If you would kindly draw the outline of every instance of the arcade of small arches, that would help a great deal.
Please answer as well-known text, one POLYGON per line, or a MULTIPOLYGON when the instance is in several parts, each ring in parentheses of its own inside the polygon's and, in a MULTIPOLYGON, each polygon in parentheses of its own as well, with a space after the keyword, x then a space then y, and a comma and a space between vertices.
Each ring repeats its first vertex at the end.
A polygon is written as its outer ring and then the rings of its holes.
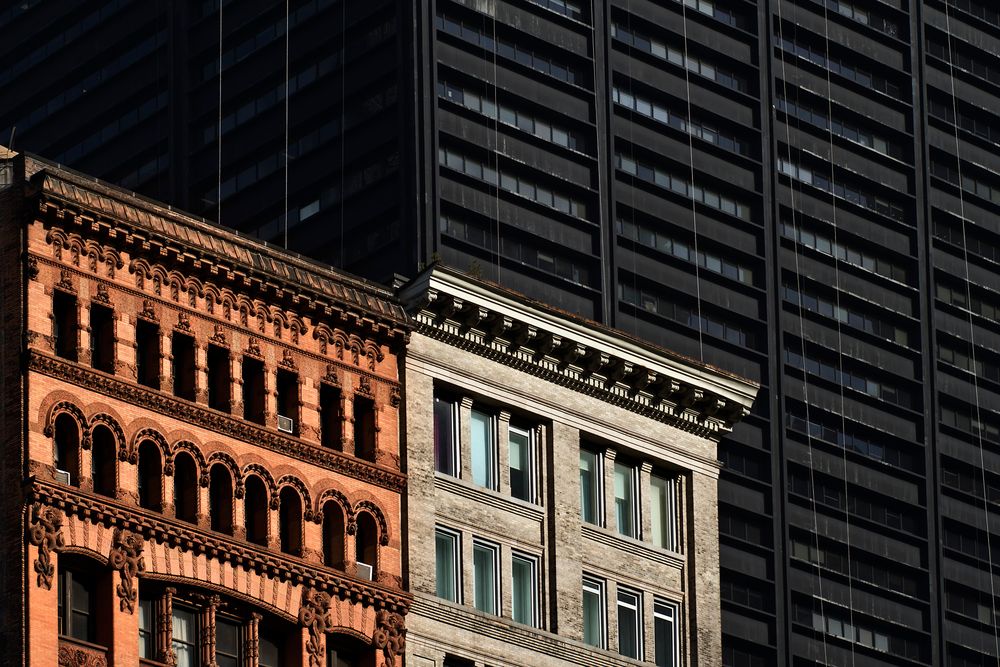
POLYGON ((365 498, 352 502, 340 489, 328 488, 313 496, 305 484, 293 474, 276 478, 260 463, 239 464, 228 454, 219 450, 205 455, 200 447, 186 439, 170 443, 155 429, 141 429, 127 446, 125 435, 115 419, 103 413, 87 419, 77 406, 64 401, 51 408, 45 435, 52 438, 54 473, 56 481, 99 495, 134 503, 140 508, 240 539, 264 548, 315 561, 363 579, 392 581, 392 577, 380 571, 380 548, 389 545, 390 534, 385 514, 375 501, 365 498), (306 525, 309 521, 322 526, 322 544, 308 544, 306 525), (124 474, 135 474, 135 484, 122 484, 124 474), (135 488, 136 492, 126 492, 123 487, 135 488))

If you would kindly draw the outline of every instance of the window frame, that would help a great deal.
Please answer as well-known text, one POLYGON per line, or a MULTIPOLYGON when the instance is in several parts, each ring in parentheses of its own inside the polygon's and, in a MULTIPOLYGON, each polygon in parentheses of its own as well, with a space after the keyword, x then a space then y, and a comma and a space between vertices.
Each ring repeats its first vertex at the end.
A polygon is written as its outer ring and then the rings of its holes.
POLYGON ((460 476, 461 464, 460 431, 458 401, 450 397, 442 395, 434 395, 433 412, 434 462, 434 471, 456 478, 460 476), (440 454, 443 448, 440 444, 438 425, 439 414, 438 413, 439 405, 448 406, 450 414, 448 419, 451 430, 450 436, 451 440, 448 446, 451 464, 448 470, 442 470, 441 461, 444 457, 440 454))
POLYGON ((604 514, 604 457, 599 451, 586 447, 580 446, 580 466, 579 470, 581 474, 580 483, 580 522, 598 526, 605 526, 604 514), (584 501, 584 486, 582 476, 583 470, 582 465, 584 453, 592 455, 594 464, 591 472, 593 483, 591 487, 593 499, 589 506, 593 513, 591 518, 587 519, 587 506, 584 501))
POLYGON ((540 628, 540 614, 539 557, 512 550, 511 559, 511 571, 510 575, 511 585, 511 619, 515 622, 524 624, 536 628, 540 628), (530 617, 528 621, 518 620, 515 616, 518 606, 514 598, 519 588, 515 583, 515 561, 527 564, 529 568, 530 586, 530 617))
POLYGON ((642 526, 640 506, 639 479, 639 467, 628 462, 615 459, 614 464, 614 475, 615 487, 614 491, 615 509, 615 530, 620 535, 634 539, 642 539, 642 526), (620 470, 627 471, 626 480, 629 485, 629 497, 618 497, 618 475, 620 470), (630 532, 624 532, 619 511, 619 501, 627 501, 630 524, 630 532))
POLYGON ((678 492, 680 476, 676 474, 665 474, 665 470, 659 473, 653 472, 650 476, 650 523, 651 529, 649 538, 654 547, 680 553, 682 541, 680 506, 678 499, 678 492), (662 515, 662 522, 656 522, 656 510, 658 496, 662 501, 660 511, 662 515), (662 489, 658 485, 659 480, 663 482, 662 489), (662 530, 659 540, 656 534, 662 530), (654 493, 653 488, 659 489, 654 493))
POLYGON ((582 578, 582 586, 583 614, 584 620, 582 638, 584 643, 600 649, 607 649, 608 640, 607 623, 607 609, 606 582, 602 579, 585 573, 582 578), (588 593, 597 596, 597 611, 599 618, 599 636, 596 643, 589 642, 586 637, 587 633, 586 615, 587 599, 588 593))
POLYGON ((619 654, 639 661, 643 661, 643 645, 644 639, 643 634, 643 596, 641 592, 619 585, 616 592, 616 600, 618 647, 619 654), (621 611, 623 607, 634 612, 634 621, 631 625, 634 631, 635 655, 626 654, 622 649, 623 625, 623 615, 621 611), (624 596, 632 598, 633 602, 622 601, 624 596))
POLYGON ((461 604, 463 599, 462 590, 462 536, 460 532, 440 526, 435 526, 435 594, 438 598, 461 604), (441 594, 441 583, 438 578, 439 562, 440 553, 438 547, 440 538, 451 539, 450 552, 453 573, 451 583, 454 589, 454 597, 451 598, 441 594))
POLYGON ((657 667, 676 667, 680 665, 680 637, 679 633, 680 625, 680 604, 660 598, 654 598, 653 609, 654 661, 657 667), (671 641, 672 655, 667 656, 668 662, 664 663, 658 662, 660 642, 660 638, 658 621, 661 620, 670 624, 671 632, 671 641), (664 609, 669 610, 669 614, 665 613, 664 609))
POLYGON ((512 424, 508 426, 508 457, 509 479, 513 480, 513 474, 514 468, 511 462, 513 458, 511 454, 512 441, 511 434, 521 435, 526 438, 524 457, 521 469, 525 477, 524 488, 524 497, 514 494, 513 483, 511 482, 510 496, 536 505, 538 496, 536 467, 537 455, 537 428, 521 427, 512 424))
POLYGON ((498 419, 495 412, 484 410, 474 406, 470 413, 470 474, 472 483, 478 486, 495 491, 499 490, 497 427, 498 419), (483 483, 477 482, 476 465, 477 461, 475 435, 475 423, 477 413, 486 417, 485 433, 486 439, 483 445, 485 449, 482 453, 483 461, 485 466, 483 483))
POLYGON ((500 555, 500 546, 495 543, 474 538, 472 546, 473 556, 473 607, 481 612, 497 616, 501 616, 502 604, 500 555), (492 596, 492 604, 488 610, 480 606, 480 588, 477 584, 479 577, 479 560, 477 555, 487 553, 490 576, 492 580, 491 592, 492 596))

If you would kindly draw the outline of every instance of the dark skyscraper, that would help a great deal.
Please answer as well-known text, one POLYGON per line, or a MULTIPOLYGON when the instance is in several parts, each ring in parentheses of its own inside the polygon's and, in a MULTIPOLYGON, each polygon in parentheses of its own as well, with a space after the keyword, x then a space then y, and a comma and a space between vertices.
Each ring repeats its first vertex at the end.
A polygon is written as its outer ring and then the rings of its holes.
POLYGON ((725 665, 996 665, 1000 546, 1000 73, 1000 12, 992 0, 442 0, 432 2, 308 0, 223 2, 221 28, 218 1, 24 2, 0 12, 1 131, 17 126, 15 148, 33 151, 227 224, 311 255, 377 279, 414 270, 435 258, 761 382, 754 411, 719 448, 725 467, 719 489, 725 665))

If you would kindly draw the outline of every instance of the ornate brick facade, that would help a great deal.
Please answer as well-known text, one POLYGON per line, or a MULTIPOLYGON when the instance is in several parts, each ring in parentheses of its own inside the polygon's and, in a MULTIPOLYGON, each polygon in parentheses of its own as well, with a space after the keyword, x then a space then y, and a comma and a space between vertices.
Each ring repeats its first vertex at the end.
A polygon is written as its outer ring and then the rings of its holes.
POLYGON ((409 598, 402 588, 401 496, 407 481, 400 469, 398 356, 408 338, 405 315, 388 291, 331 271, 42 161, 6 154, 14 176, 0 186, 5 346, 3 350, 3 548, 10 550, 0 591, 7 651, 29 665, 371 665, 400 665, 409 598))

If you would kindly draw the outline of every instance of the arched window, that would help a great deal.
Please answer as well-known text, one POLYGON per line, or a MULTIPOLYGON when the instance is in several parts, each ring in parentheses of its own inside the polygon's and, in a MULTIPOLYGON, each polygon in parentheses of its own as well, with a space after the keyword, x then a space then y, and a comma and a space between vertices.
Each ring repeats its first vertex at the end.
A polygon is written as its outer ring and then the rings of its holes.
POLYGON ((233 486, 232 477, 225 465, 217 463, 210 468, 209 507, 210 516, 211 529, 222 533, 233 534, 233 486))
POLYGON ((162 465, 160 448, 151 440, 143 440, 140 444, 138 450, 138 490, 140 507, 157 511, 162 511, 162 465))
POLYGON ((269 514, 267 489, 263 481, 255 475, 246 476, 244 501, 245 509, 245 521, 246 539, 251 542, 263 546, 267 546, 268 534, 268 520, 269 514))
POLYGON ((295 555, 301 555, 302 531, 302 503, 299 495, 291 486, 286 486, 281 489, 279 496, 279 508, 280 548, 283 552, 295 555))
POLYGON ((197 523, 197 516, 198 476, 195 462, 192 456, 186 452, 180 452, 175 456, 174 489, 175 516, 179 519, 193 523, 197 523))
POLYGON ((344 565, 345 546, 344 542, 346 532, 345 519, 343 510, 337 502, 330 500, 323 505, 323 547, 324 563, 328 566, 343 569, 344 565))
POLYGON ((94 428, 92 436, 92 479, 94 492, 105 496, 114 497, 116 493, 116 446, 115 439, 110 429, 103 425, 99 425, 94 428))
POLYGON ((377 572, 378 538, 378 529, 374 518, 367 512, 360 512, 357 517, 356 548, 356 560, 358 564, 357 573, 359 577, 374 580, 377 572))
POLYGON ((79 424, 65 412, 56 417, 54 428, 54 438, 53 449, 54 465, 57 471, 65 474, 63 481, 79 487, 80 469, 79 461, 80 439, 79 424))

